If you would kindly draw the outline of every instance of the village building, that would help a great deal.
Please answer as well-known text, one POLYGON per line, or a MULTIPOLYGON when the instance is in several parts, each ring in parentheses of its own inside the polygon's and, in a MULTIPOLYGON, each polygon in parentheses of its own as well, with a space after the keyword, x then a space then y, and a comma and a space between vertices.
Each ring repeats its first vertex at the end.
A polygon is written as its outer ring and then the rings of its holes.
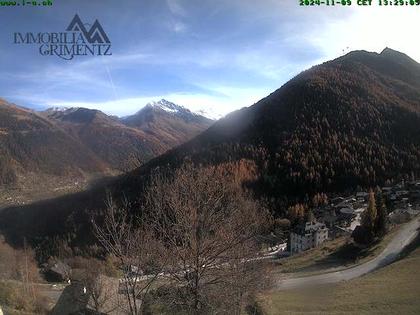
POLYGON ((382 189, 381 190, 383 195, 386 196, 390 195, 392 193, 393 189, 394 188, 390 187, 386 186, 388 187, 382 187, 382 189))
POLYGON ((336 197, 332 199, 331 200, 331 205, 335 207, 335 206, 344 201, 344 198, 340 196, 341 197, 336 197))
POLYGON ((291 232, 290 237, 290 250, 291 254, 298 253, 305 250, 316 247, 325 242, 328 238, 328 229, 324 223, 314 222, 307 222, 298 226, 291 232))
POLYGON ((356 199, 359 201, 367 201, 369 197, 369 193, 367 192, 357 192, 356 195, 356 199))

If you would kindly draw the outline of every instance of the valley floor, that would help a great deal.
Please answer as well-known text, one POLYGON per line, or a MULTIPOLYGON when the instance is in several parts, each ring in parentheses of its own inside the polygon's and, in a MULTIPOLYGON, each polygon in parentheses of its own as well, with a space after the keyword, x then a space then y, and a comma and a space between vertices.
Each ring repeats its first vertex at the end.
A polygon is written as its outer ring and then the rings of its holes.
POLYGON ((80 177, 62 177, 49 175, 35 174, 31 174, 24 177, 19 177, 18 181, 15 185, 4 187, 0 187, 0 210, 4 208, 29 204, 42 200, 50 199, 59 197, 82 191, 99 183, 103 183, 111 179, 119 173, 113 172, 115 173, 103 174, 93 174, 80 177))
POLYGON ((360 278, 336 284, 326 285, 321 288, 286 291, 273 291, 260 295, 259 304, 264 314, 272 315, 279 314, 375 314, 420 314, 420 242, 418 238, 412 246, 416 248, 404 258, 392 264, 360 278))

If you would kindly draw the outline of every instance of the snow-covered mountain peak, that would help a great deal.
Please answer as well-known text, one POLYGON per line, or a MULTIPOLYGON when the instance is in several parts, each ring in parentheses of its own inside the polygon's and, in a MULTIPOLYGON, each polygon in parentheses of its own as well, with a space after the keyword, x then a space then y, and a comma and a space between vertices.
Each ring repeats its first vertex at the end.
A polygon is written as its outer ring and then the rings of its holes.
POLYGON ((167 112, 172 113, 190 112, 191 111, 182 106, 175 104, 164 99, 159 100, 161 101, 154 101, 147 104, 146 107, 151 107, 158 108, 167 112))

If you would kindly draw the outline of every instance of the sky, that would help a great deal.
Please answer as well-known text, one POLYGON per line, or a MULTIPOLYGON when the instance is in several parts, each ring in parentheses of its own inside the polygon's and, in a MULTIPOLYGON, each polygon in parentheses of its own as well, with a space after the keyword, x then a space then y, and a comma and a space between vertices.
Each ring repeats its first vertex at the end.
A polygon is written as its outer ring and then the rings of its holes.
POLYGON ((365 50, 379 52, 388 47, 404 52, 416 60, 420 60, 420 43, 417 32, 420 28, 419 7, 367 7, 357 6, 355 1, 351 7, 301 6, 297 0, 53 0, 53 6, 0 6, 0 97, 16 104, 39 110, 55 106, 96 108, 113 115, 125 116, 136 112, 149 102, 163 98, 197 111, 203 111, 214 117, 220 117, 234 110, 251 105, 280 87, 294 76, 309 67, 340 56, 351 50, 365 50), (92 24, 97 18, 110 39, 112 56, 76 56, 71 60, 64 60, 55 56, 41 56, 37 45, 13 44, 14 32, 64 32, 77 12, 84 23, 92 24))

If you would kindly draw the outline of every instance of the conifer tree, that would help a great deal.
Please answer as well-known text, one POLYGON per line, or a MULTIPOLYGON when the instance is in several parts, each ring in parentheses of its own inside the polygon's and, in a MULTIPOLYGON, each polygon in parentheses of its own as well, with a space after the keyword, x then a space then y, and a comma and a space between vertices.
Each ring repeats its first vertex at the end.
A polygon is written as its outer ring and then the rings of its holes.
POLYGON ((375 233, 378 237, 382 237, 386 234, 387 230, 387 215, 388 213, 383 197, 382 193, 379 189, 376 193, 376 203, 377 213, 375 225, 375 233))
POLYGON ((377 215, 377 211, 375 197, 374 192, 371 190, 369 194, 368 205, 367 209, 363 212, 362 217, 361 225, 373 234, 374 234, 375 226, 377 215))

